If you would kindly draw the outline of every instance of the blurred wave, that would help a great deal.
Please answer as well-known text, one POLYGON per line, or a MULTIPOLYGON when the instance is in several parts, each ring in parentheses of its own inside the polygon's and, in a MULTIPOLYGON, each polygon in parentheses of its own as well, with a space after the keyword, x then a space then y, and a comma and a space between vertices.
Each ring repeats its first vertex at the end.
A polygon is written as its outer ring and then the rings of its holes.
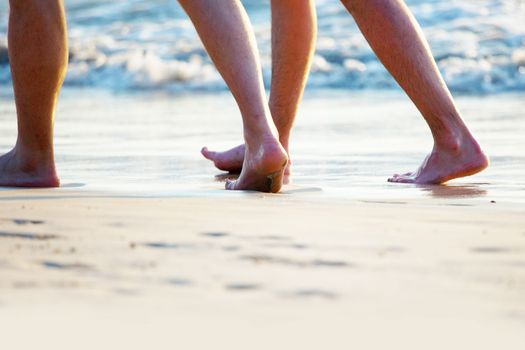
MULTIPOLYGON (((111 2, 99 0, 66 0, 70 33, 70 65, 65 85, 99 87, 119 91, 147 89, 157 89, 171 91, 212 91, 226 89, 225 85, 211 63, 191 24, 175 0, 119 0, 111 2)), ((451 90, 462 93, 483 94, 510 91, 525 91, 525 3, 517 0, 408 0, 408 4, 420 22, 430 42, 437 62, 451 90)), ((353 21, 337 0, 318 0, 319 34, 317 49, 308 88, 375 89, 398 89, 396 84, 375 57, 353 21)), ((261 52, 265 80, 268 84, 271 68, 270 47, 269 1, 253 0, 244 2, 253 21, 261 52)), ((7 2, 0 2, 0 85, 10 82, 6 44, 7 18, 7 2)))

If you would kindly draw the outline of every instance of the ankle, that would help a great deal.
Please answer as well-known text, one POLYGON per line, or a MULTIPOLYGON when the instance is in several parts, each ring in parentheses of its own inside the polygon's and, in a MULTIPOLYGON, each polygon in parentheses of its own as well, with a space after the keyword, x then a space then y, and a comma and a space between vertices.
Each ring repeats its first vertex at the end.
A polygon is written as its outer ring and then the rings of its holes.
POLYGON ((52 149, 34 149, 22 146, 19 144, 17 144, 12 152, 14 158, 20 168, 29 171, 34 171, 40 169, 46 169, 54 171, 55 167, 54 162, 54 154, 52 149))
POLYGON ((460 151, 462 143, 460 137, 450 134, 448 135, 441 135, 438 137, 434 136, 434 148, 436 148, 440 150, 441 151, 445 151, 448 153, 457 153, 460 151))
POLYGON ((434 137, 434 148, 442 152, 446 152, 450 154, 456 154, 458 155, 465 152, 472 153, 483 153, 482 149, 476 140, 468 130, 463 131, 465 132, 451 133, 445 135, 441 135, 438 137, 434 137))
POLYGON ((279 132, 279 141, 283 147, 284 148, 285 148, 288 153, 289 148, 289 144, 290 136, 289 132, 287 133, 283 133, 279 132))
POLYGON ((449 115, 444 115, 434 116, 430 119, 429 124, 433 137, 435 145, 444 150, 457 151, 461 148, 463 143, 473 139, 473 137, 465 123, 463 121, 459 113, 453 113, 449 115))
POLYGON ((29 156, 33 155, 36 156, 48 156, 53 154, 53 143, 48 141, 38 142, 25 142, 19 138, 16 143, 14 148, 17 152, 17 153, 29 156))

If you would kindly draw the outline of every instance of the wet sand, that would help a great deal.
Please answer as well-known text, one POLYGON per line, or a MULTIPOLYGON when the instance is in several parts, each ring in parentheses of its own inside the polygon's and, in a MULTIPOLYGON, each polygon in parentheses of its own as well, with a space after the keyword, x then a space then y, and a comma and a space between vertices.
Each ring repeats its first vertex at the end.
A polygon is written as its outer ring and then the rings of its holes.
MULTIPOLYGON (((344 101, 308 99, 297 128, 295 181, 279 195, 223 192, 221 178, 197 153, 199 145, 230 146, 238 139, 235 109, 221 98, 208 97, 200 110, 191 99, 136 101, 128 97, 114 97, 114 105, 105 104, 110 98, 64 98, 56 124, 58 161, 64 187, 48 190, 0 189, 0 347, 7 349, 180 348, 261 349, 276 348, 331 349, 366 348, 441 349, 445 348, 522 349, 525 345, 525 173, 521 159, 523 116, 517 100, 503 99, 500 107, 484 100, 462 100, 473 128, 493 157, 493 166, 488 172, 443 186, 418 187, 385 183, 386 177, 399 166, 417 165, 429 143, 410 106, 395 99, 372 105, 365 97, 344 101), (401 127, 379 113, 389 112, 401 127), (318 117, 323 110, 329 117, 318 117)), ((0 111, 0 137, 3 150, 13 138, 12 108, 4 99, 0 111)))

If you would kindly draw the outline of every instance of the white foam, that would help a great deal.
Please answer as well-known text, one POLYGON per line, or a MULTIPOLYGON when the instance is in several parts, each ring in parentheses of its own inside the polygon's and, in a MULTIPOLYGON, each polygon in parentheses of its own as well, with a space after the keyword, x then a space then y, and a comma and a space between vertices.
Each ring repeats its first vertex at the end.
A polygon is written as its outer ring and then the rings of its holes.
MULTIPOLYGON (((175 2, 167 0, 138 0, 110 3, 97 0, 68 0, 67 4, 70 33, 71 60, 66 85, 99 86, 117 90, 128 89, 168 89, 172 90, 197 89, 225 89, 225 85, 211 63, 190 22, 175 2)), ((446 81, 454 92, 485 93, 525 90, 525 3, 513 0, 413 0, 407 2, 420 22, 430 42, 437 61, 446 81)), ((397 88, 396 84, 375 57, 349 15, 337 0, 321 0, 317 3, 319 18, 319 35, 310 80, 310 88, 345 88, 354 89, 397 88)), ((264 77, 271 77, 269 9, 267 1, 255 0, 246 3, 254 21, 262 58, 264 77)), ((7 83, 11 77, 5 61, 6 5, 3 1, 0 5, 0 65, 0 83, 7 83)))

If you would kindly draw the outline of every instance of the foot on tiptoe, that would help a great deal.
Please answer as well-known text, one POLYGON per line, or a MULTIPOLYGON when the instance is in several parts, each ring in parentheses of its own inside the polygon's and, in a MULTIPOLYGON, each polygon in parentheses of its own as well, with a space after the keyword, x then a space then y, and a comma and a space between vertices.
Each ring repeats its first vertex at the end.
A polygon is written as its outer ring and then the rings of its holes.
POLYGON ((243 159, 242 170, 239 178, 235 181, 227 181, 226 185, 226 189, 231 190, 250 190, 275 193, 281 189, 283 182, 284 174, 288 161, 287 153, 276 138, 270 137, 259 143, 245 147, 245 154, 243 159))
MULTIPOLYGON (((235 147, 225 151, 221 152, 214 151, 210 150, 206 147, 202 147, 201 153, 205 158, 213 162, 216 168, 225 171, 232 173, 240 173, 242 169, 244 160, 245 152, 246 145, 242 144, 235 147)), ((285 177, 289 177, 291 174, 291 163, 289 153, 288 151, 288 162, 284 172, 285 177)))

